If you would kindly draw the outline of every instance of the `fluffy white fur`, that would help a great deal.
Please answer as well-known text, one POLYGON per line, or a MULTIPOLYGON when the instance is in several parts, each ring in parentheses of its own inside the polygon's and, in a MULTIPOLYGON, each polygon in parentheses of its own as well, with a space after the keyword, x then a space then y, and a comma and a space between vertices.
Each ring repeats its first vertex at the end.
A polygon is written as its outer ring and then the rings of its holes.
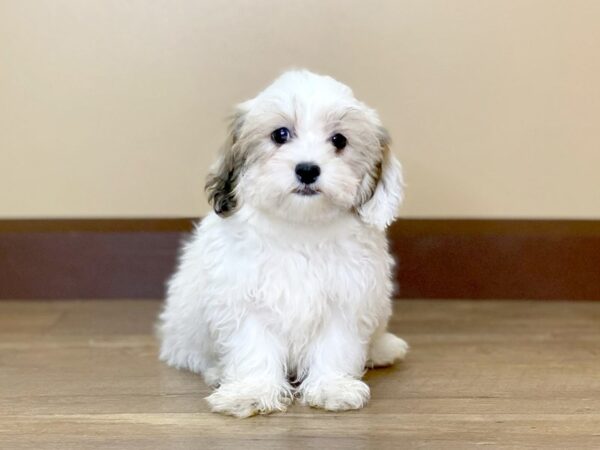
POLYGON ((335 411, 361 408, 369 399, 369 387, 360 380, 366 367, 388 365, 404 357, 409 346, 401 339, 385 331, 391 310, 391 261, 384 230, 394 218, 402 197, 401 167, 389 149, 389 139, 376 113, 355 99, 350 88, 330 78, 305 71, 289 71, 256 97, 238 106, 232 122, 231 132, 209 177, 207 189, 215 211, 202 220, 182 252, 179 266, 169 283, 165 307, 160 317, 161 359, 173 366, 201 373, 208 384, 217 388, 207 399, 214 411, 241 417, 285 410, 296 395, 306 404, 335 411), (310 196, 298 195, 299 181, 295 173, 296 164, 308 161, 319 165, 322 172, 313 186, 319 194, 310 196), (293 138, 279 146, 271 138, 272 131, 287 126, 293 138), (347 138, 347 147, 339 151, 332 145, 331 136, 339 132, 347 138))

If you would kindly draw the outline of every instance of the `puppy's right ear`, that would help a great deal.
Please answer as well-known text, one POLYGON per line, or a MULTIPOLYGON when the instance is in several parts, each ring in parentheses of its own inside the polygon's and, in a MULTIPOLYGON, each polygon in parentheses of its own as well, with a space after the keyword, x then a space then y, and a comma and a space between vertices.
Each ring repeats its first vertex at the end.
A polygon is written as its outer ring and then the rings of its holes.
POLYGON ((226 217, 234 213, 238 206, 238 200, 236 194, 236 189, 244 162, 243 152, 238 144, 240 132, 244 122, 245 112, 241 107, 238 107, 231 120, 228 136, 220 151, 218 159, 210 169, 205 186, 209 202, 212 206, 214 210, 219 216, 226 217))

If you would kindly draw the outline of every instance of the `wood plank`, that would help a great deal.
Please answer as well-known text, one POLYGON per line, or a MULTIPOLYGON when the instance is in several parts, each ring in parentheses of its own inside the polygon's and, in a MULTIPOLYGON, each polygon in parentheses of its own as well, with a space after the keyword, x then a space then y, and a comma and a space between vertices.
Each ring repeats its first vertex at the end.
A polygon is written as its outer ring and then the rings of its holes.
POLYGON ((369 371, 365 377, 372 390, 372 400, 364 410, 345 413, 331 413, 294 405, 288 413, 242 420, 211 414, 203 398, 210 392, 197 375, 168 368, 157 360, 153 324, 161 302, 149 300, 91 301, 5 301, 0 304, 0 447, 10 449, 84 449, 103 448, 126 449, 169 448, 320 448, 416 448, 439 449, 497 448, 600 449, 600 303, 586 302, 439 301, 415 300, 396 302, 391 329, 408 340, 412 348, 407 360, 393 368, 369 371))

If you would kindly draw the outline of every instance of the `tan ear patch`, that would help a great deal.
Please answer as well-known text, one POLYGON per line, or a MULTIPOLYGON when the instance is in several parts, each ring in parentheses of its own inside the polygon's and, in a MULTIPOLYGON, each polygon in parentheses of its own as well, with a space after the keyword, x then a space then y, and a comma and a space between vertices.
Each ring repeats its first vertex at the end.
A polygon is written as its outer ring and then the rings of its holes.
POLYGON ((241 150, 237 144, 239 133, 243 123, 244 114, 240 111, 233 116, 229 130, 229 135, 225 143, 221 148, 219 158, 212 167, 206 181, 205 187, 208 197, 209 202, 217 214, 224 217, 231 215, 238 208, 238 200, 236 194, 236 187, 245 162, 245 158, 241 150))

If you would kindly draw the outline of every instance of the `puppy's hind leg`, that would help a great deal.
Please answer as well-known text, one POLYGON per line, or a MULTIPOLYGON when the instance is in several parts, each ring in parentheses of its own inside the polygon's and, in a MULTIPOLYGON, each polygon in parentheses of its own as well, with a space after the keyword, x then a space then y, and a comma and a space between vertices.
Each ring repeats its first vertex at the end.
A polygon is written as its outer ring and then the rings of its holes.
POLYGON ((159 358, 171 366, 179 369, 183 369, 202 374, 206 383, 212 387, 220 383, 220 372, 211 343, 211 339, 207 332, 207 328, 198 314, 181 315, 177 309, 168 307, 161 315, 157 327, 157 333, 161 342, 159 358))
POLYGON ((366 366, 367 368, 384 367, 389 366, 404 359, 409 349, 408 344, 402 339, 386 331, 386 327, 382 327, 374 333, 371 339, 366 366))

